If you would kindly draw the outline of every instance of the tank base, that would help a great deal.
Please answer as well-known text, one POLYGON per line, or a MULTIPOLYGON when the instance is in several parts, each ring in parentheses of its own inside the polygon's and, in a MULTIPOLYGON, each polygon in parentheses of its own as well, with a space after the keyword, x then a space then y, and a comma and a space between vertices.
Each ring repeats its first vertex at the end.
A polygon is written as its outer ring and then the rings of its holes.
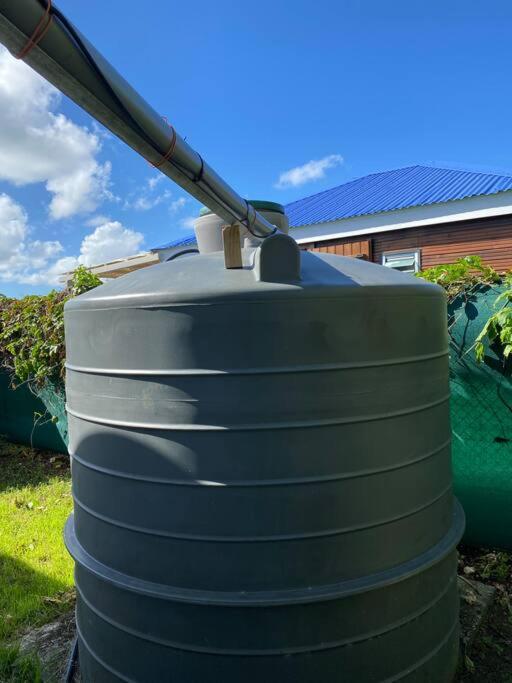
POLYGON ((459 600, 456 576, 456 544, 464 527, 464 515, 457 504, 452 527, 443 541, 423 556, 379 575, 298 594, 287 594, 219 595, 179 590, 133 579, 100 564, 85 552, 76 539, 72 516, 66 526, 66 543, 76 562, 77 614, 81 674, 84 683, 127 681, 134 683, 174 682, 185 683, 259 683, 263 680, 274 683, 387 683, 402 681, 409 683, 450 683, 457 667, 459 640, 459 600))

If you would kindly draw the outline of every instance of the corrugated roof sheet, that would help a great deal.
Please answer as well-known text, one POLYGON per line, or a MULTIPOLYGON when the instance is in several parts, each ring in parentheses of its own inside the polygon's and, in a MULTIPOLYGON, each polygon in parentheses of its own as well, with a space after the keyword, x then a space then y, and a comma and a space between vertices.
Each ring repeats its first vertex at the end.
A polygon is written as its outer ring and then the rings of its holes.
POLYGON ((184 247, 196 244, 196 239, 194 234, 192 234, 169 242, 150 249, 150 251, 157 251, 175 247, 183 246, 184 247))
MULTIPOLYGON (((336 187, 290 203, 285 207, 291 228, 296 227, 397 210, 416 206, 421 206, 463 199, 475 196, 496 194, 503 191, 512 190, 512 176, 417 165, 404 168, 371 174, 348 182, 336 187)), ((195 244, 195 237, 191 235, 155 248, 155 250, 195 244)))
POLYGON ((328 222, 348 218, 462 199, 474 196, 493 194, 512 189, 512 176, 450 169, 418 165, 389 171, 371 174, 348 182, 336 187, 288 204, 285 208, 292 227, 328 222))

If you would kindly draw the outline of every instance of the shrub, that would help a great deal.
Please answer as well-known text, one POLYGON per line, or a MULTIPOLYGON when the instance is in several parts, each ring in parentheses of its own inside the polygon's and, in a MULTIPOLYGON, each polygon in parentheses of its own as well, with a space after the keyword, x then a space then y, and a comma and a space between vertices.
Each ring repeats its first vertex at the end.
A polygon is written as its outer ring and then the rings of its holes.
POLYGON ((58 292, 54 290, 46 295, 29 295, 20 299, 0 297, 0 365, 11 374, 13 385, 19 382, 34 382, 38 387, 49 381, 58 384, 63 383, 65 356, 64 323, 64 305, 66 301, 101 284, 101 280, 81 265, 75 272, 69 285, 65 290, 58 292))

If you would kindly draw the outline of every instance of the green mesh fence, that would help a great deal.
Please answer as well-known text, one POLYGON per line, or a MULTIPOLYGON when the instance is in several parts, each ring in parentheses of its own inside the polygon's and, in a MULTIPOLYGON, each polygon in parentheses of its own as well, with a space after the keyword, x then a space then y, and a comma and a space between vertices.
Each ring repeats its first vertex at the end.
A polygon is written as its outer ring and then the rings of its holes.
POLYGON ((498 286, 474 291, 467 301, 459 299, 449 306, 449 325, 451 337, 450 370, 451 381, 452 449, 455 491, 465 510, 467 521, 465 541, 469 543, 512 549, 512 384, 510 373, 505 371, 502 362, 491 349, 486 351, 485 363, 477 363, 472 347, 478 334, 491 314, 497 310, 494 306, 495 299, 503 289, 498 286))
POLYGON ((68 438, 68 424, 67 420, 65 392, 63 386, 58 386, 48 382, 42 387, 34 389, 34 392, 44 406, 46 411, 41 420, 47 419, 51 420, 62 442, 67 450, 68 438))
POLYGON ((22 384, 13 391, 8 374, 0 372, 0 434, 11 441, 22 443, 38 448, 51 450, 63 453, 67 452, 67 422, 65 410, 65 399, 63 390, 49 384, 36 392, 32 391, 26 384, 22 384))

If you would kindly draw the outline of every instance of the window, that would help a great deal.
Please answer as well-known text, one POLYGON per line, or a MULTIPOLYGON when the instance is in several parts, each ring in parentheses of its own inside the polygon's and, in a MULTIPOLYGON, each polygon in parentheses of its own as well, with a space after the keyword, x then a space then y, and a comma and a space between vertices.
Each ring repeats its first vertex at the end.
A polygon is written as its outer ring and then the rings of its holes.
POLYGON ((420 271, 420 250, 406 251, 401 251, 385 252, 382 257, 382 265, 407 273, 414 273, 420 271))

